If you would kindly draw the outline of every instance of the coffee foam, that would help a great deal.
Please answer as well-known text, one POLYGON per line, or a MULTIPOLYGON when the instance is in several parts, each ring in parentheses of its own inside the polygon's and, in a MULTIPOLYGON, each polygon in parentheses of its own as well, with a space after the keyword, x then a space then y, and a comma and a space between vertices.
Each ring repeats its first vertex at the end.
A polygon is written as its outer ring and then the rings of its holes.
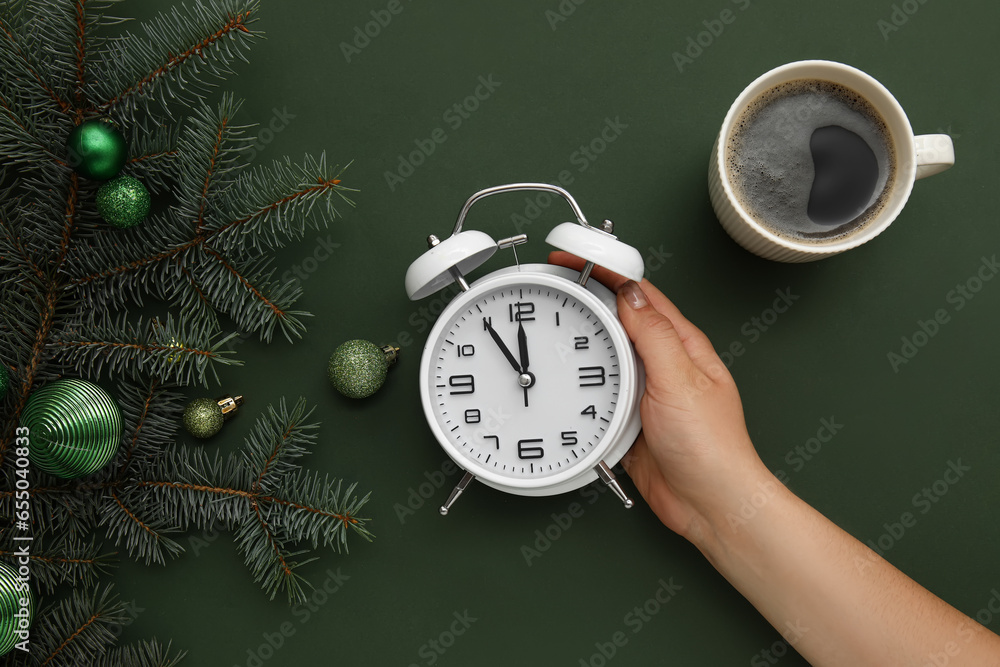
POLYGON ((770 88, 753 100, 738 116, 728 137, 725 156, 729 179, 738 202, 751 217, 777 236, 799 243, 827 244, 843 240, 860 232, 882 212, 895 183, 896 159, 889 129, 881 115, 862 95, 840 84, 816 79, 798 79, 770 88), (839 125, 859 135, 874 152, 879 166, 879 178, 870 204, 862 214, 850 221, 835 227, 814 224, 806 214, 810 190, 815 174, 809 140, 814 130, 829 125, 839 125))

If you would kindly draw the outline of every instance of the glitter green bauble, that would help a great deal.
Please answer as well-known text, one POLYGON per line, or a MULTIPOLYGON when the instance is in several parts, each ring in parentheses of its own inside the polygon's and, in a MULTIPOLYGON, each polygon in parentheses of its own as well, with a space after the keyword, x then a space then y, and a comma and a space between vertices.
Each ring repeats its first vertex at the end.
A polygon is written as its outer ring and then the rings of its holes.
POLYGON ((338 392, 350 398, 365 398, 375 393, 382 385, 386 377, 389 366, 395 362, 399 348, 382 348, 369 341, 361 340, 350 340, 340 345, 331 356, 328 367, 328 377, 338 392))
POLYGON ((98 211, 103 219, 117 228, 124 229, 134 227, 144 220, 149 212, 151 204, 150 194, 142 182, 130 176, 121 176, 104 184, 98 191, 96 201, 98 211))
POLYGON ((20 425, 26 429, 29 440, 29 458, 33 466, 52 475, 66 479, 72 479, 93 473, 108 463, 118 451, 122 428, 122 418, 118 407, 110 395, 93 383, 76 379, 63 379, 52 382, 37 390, 30 396, 21 417, 20 425))
POLYGON ((0 399, 8 392, 10 381, 10 375, 6 365, 0 363, 0 399))
POLYGON ((70 165, 82 176, 95 180, 107 180, 113 178, 121 171, 127 160, 127 145, 124 136, 110 123, 99 120, 90 120, 82 123, 71 132, 67 141, 70 165))
POLYGON ((220 431, 224 422, 223 410, 217 401, 207 398, 196 398, 187 405, 183 414, 183 424, 191 435, 198 438, 209 438, 220 431))
POLYGON ((0 562, 0 657, 9 652, 26 636, 34 616, 36 602, 32 591, 19 576, 18 572, 10 565, 0 562))

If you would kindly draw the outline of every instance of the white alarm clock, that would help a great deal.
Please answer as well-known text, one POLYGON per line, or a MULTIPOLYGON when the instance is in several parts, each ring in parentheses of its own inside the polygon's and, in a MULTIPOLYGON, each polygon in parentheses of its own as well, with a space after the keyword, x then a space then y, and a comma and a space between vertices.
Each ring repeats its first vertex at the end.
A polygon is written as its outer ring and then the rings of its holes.
POLYGON ((644 387, 644 370, 618 317, 615 294, 589 276, 595 264, 634 280, 641 280, 645 269, 640 252, 613 237, 610 220, 600 229, 589 225, 575 200, 564 189, 548 184, 520 183, 493 187, 474 194, 463 206, 451 236, 443 241, 430 235, 430 249, 410 265, 404 282, 410 299, 419 300, 455 282, 461 290, 439 316, 424 346, 419 374, 422 405, 431 429, 444 450, 465 474, 440 510, 445 515, 473 478, 498 490, 518 495, 541 496, 569 492, 601 478, 629 508, 633 505, 611 471, 632 445, 640 429, 639 403, 644 387), (462 231, 466 216, 475 202, 494 194, 525 190, 545 191, 563 197, 573 209, 577 221, 560 224, 550 232, 545 242, 588 261, 582 272, 545 264, 518 264, 514 249, 514 266, 492 272, 469 284, 464 276, 484 263, 500 248, 513 248, 528 240, 525 234, 497 241, 481 231, 462 231))

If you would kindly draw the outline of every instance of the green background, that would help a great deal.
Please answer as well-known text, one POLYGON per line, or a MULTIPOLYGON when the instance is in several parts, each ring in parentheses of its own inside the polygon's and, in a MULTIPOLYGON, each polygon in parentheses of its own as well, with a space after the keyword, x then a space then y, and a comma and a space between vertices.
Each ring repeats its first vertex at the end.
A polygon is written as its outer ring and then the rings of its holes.
MULTIPOLYGON (((411 304, 402 289, 405 269, 424 249, 428 233, 448 234, 463 201, 480 188, 515 181, 553 181, 563 169, 572 172, 570 189, 590 219, 614 218, 619 236, 647 257, 648 275, 722 351, 741 341, 746 351, 730 365, 743 397, 750 432, 765 463, 785 476, 794 491, 861 540, 884 540, 886 559, 970 616, 983 610, 1000 585, 1000 539, 993 509, 1000 502, 998 432, 1000 281, 989 282, 959 309, 952 291, 975 277, 982 261, 1000 251, 994 202, 998 172, 996 3, 966 0, 849 1, 561 2, 566 21, 549 23, 559 1, 508 0, 502 3, 402 0, 400 13, 348 61, 341 46, 389 3, 306 0, 264 0, 258 25, 268 36, 223 87, 245 100, 240 119, 280 129, 259 135, 259 161, 326 151, 332 162, 352 162, 343 182, 360 190, 341 222, 280 253, 280 264, 305 275, 302 307, 316 314, 301 343, 247 341, 237 349, 246 366, 223 371, 221 392, 245 394, 248 404, 209 446, 233 451, 267 404, 305 395, 323 424, 320 443, 305 465, 356 481, 373 495, 367 507, 376 541, 352 540, 350 555, 326 554, 303 570, 317 586, 339 570, 341 588, 310 610, 268 601, 251 579, 228 534, 182 537, 188 552, 164 569, 125 563, 116 577, 123 599, 136 601, 126 639, 156 635, 190 651, 188 665, 431 665, 600 665, 595 645, 622 631, 627 639, 609 665, 797 665, 805 661, 784 652, 780 636, 693 548, 661 525, 643 503, 627 512, 610 495, 518 499, 475 484, 446 519, 435 511, 459 476, 452 474, 421 508, 401 520, 396 512, 446 461, 424 421, 417 386, 419 356, 438 298, 411 304), (785 62, 810 58, 840 60, 871 73, 897 95, 917 133, 948 132, 956 139, 957 167, 916 185, 908 207, 883 236, 847 254, 810 265, 782 265, 759 259, 731 242, 714 218, 705 184, 710 147, 731 101, 758 75, 785 62), (410 342, 383 389, 374 398, 352 403, 332 392, 324 373, 335 345, 349 338, 410 342), (384 175, 440 127, 448 137, 405 182, 390 188, 384 175), (887 357, 941 308, 950 318, 912 359, 894 369, 887 357), (576 501, 584 512, 530 567, 521 552, 576 501), (474 93, 481 75, 501 84, 457 129, 447 123, 444 112, 474 93), (971 469, 932 504, 913 501, 958 461, 971 469), (682 587, 668 604, 638 624, 629 614, 670 581, 682 587), (627 126, 595 161, 574 153, 599 136, 608 118, 627 126), (796 454, 819 430, 825 418, 844 427, 807 461, 796 454), (427 648, 465 612, 476 621, 442 654, 427 648), (765 331, 754 324, 786 288, 799 299, 765 331), (905 511, 917 518, 898 540, 885 535, 905 511), (707 32, 727 8, 735 19, 717 36, 707 32), (711 36, 682 68, 674 57, 711 36), (325 262, 316 250, 338 244, 325 262)), ((475 209, 469 224, 498 238, 526 230, 531 238, 521 260, 545 261, 544 233, 571 214, 554 205, 531 228, 516 229, 511 216, 525 211, 524 196, 510 195, 475 209)), ((118 13, 147 17, 173 3, 145 1, 120 4, 118 13)), ((1000 631, 1000 619, 988 611, 980 619, 1000 631)))

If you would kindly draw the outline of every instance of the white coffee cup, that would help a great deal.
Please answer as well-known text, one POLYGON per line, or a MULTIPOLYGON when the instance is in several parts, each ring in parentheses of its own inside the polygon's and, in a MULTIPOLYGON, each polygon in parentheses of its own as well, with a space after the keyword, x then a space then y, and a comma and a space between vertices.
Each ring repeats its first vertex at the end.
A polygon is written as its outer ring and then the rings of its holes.
POLYGON ((715 143, 709 169, 709 189, 714 210, 727 233, 746 249, 764 258, 785 262, 807 262, 838 254, 867 242, 887 228, 901 211, 909 197, 915 180, 946 170, 954 164, 954 148, 951 136, 940 134, 915 136, 908 119, 899 103, 887 89, 876 80, 858 69, 836 62, 817 60, 790 63, 773 69, 759 77, 744 90, 729 109, 715 143), (781 84, 802 79, 829 81, 846 87, 861 95, 880 113, 888 128, 896 165, 893 179, 885 185, 888 191, 884 204, 872 220, 853 233, 829 242, 799 242, 771 231, 751 215, 737 199, 729 177, 726 154, 728 139, 736 121, 753 101, 766 91, 781 84))

